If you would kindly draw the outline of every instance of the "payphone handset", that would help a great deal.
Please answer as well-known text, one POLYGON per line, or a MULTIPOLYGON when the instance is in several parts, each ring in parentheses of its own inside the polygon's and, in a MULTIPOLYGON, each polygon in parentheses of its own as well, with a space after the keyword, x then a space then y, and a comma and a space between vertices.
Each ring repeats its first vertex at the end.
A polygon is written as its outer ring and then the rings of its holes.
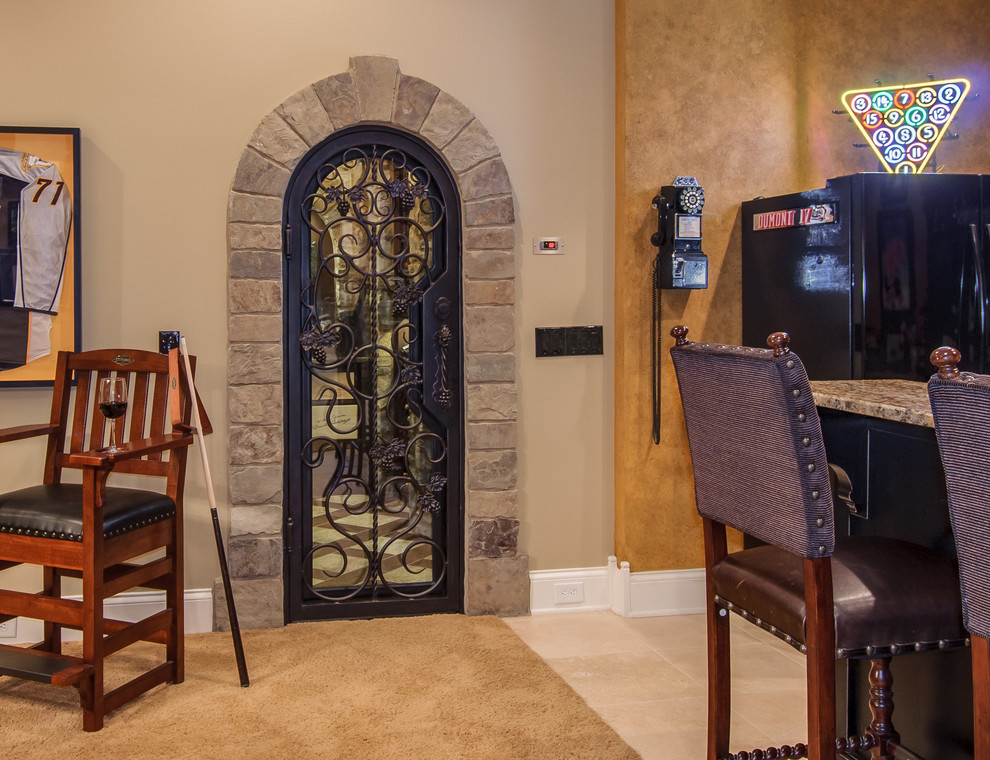
POLYGON ((658 213, 658 231, 651 236, 651 243, 659 249, 653 265, 653 318, 651 327, 652 357, 652 386, 653 422, 652 436, 655 444, 660 444, 661 405, 660 367, 661 363, 661 289, 700 289, 708 287, 708 258, 701 250, 702 227, 702 211, 705 200, 704 192, 695 177, 679 176, 670 186, 663 186, 653 200, 653 207, 658 213))
POLYGON ((676 178, 672 185, 662 187, 659 194, 653 198, 653 206, 658 212, 658 231, 651 236, 651 243, 659 249, 656 263, 656 287, 666 289, 699 289, 708 287, 708 258, 701 250, 702 228, 702 211, 705 200, 704 192, 696 178, 683 176, 676 178))

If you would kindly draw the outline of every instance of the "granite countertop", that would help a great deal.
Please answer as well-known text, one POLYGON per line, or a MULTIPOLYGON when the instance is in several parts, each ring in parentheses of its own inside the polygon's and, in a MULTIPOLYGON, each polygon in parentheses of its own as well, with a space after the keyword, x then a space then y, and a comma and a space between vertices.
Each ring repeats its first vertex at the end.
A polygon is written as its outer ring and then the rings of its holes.
POLYGON ((927 382, 893 379, 841 381, 814 381, 810 382, 816 406, 889 420, 934 428, 934 424, 927 392, 927 382))

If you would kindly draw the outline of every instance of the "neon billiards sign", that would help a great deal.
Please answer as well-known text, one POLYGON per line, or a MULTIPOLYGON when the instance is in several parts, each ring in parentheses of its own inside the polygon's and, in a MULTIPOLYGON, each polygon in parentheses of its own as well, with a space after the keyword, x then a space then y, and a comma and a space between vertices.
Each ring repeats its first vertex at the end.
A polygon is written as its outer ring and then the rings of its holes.
POLYGON ((970 82, 966 79, 951 79, 898 86, 853 90, 842 93, 842 103, 887 171, 891 173, 921 173, 927 165, 970 89, 970 82))

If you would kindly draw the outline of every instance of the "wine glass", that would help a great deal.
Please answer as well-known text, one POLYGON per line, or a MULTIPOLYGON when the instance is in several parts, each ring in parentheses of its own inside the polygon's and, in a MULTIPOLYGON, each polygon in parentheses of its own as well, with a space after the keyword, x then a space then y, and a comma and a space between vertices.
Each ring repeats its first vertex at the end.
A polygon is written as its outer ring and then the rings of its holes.
POLYGON ((100 411, 107 419, 111 421, 109 446, 101 451, 108 453, 116 453, 123 450, 116 445, 116 425, 113 421, 120 417, 125 413, 127 405, 127 388, 126 379, 122 377, 109 377, 100 379, 98 389, 98 403, 100 411))

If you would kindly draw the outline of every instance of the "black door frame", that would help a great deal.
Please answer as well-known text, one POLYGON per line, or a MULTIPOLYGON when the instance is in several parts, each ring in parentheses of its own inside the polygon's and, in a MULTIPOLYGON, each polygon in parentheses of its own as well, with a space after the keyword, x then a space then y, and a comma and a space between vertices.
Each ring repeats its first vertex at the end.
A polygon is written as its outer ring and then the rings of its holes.
POLYGON ((464 434, 466 410, 463 376, 461 222, 461 203, 454 176, 440 155, 426 142, 409 133, 382 124, 360 124, 334 132, 302 158, 290 177, 283 203, 284 258, 283 265, 284 452, 283 473, 284 564, 285 618, 287 622, 325 619, 387 617, 464 611, 464 434), (357 598, 340 602, 327 600, 309 593, 303 579, 308 533, 306 521, 312 502, 312 486, 300 454, 309 438, 309 427, 304 425, 301 404, 306 403, 306 414, 310 413, 309 373, 302 360, 299 345, 302 315, 298 296, 309 261, 309 231, 298 219, 298 208, 315 187, 314 174, 322 164, 349 148, 374 145, 395 148, 409 155, 429 172, 445 207, 446 225, 442 242, 445 266, 423 298, 421 334, 423 368, 423 404, 426 414, 452 421, 447 424, 447 472, 444 533, 446 564, 443 582, 431 593, 417 597, 357 598), (446 357, 447 384, 454 394, 448 410, 430 392, 436 371, 434 351, 428 350, 443 323, 452 330, 446 357), (436 307, 441 298, 447 301, 448 312, 436 307))

